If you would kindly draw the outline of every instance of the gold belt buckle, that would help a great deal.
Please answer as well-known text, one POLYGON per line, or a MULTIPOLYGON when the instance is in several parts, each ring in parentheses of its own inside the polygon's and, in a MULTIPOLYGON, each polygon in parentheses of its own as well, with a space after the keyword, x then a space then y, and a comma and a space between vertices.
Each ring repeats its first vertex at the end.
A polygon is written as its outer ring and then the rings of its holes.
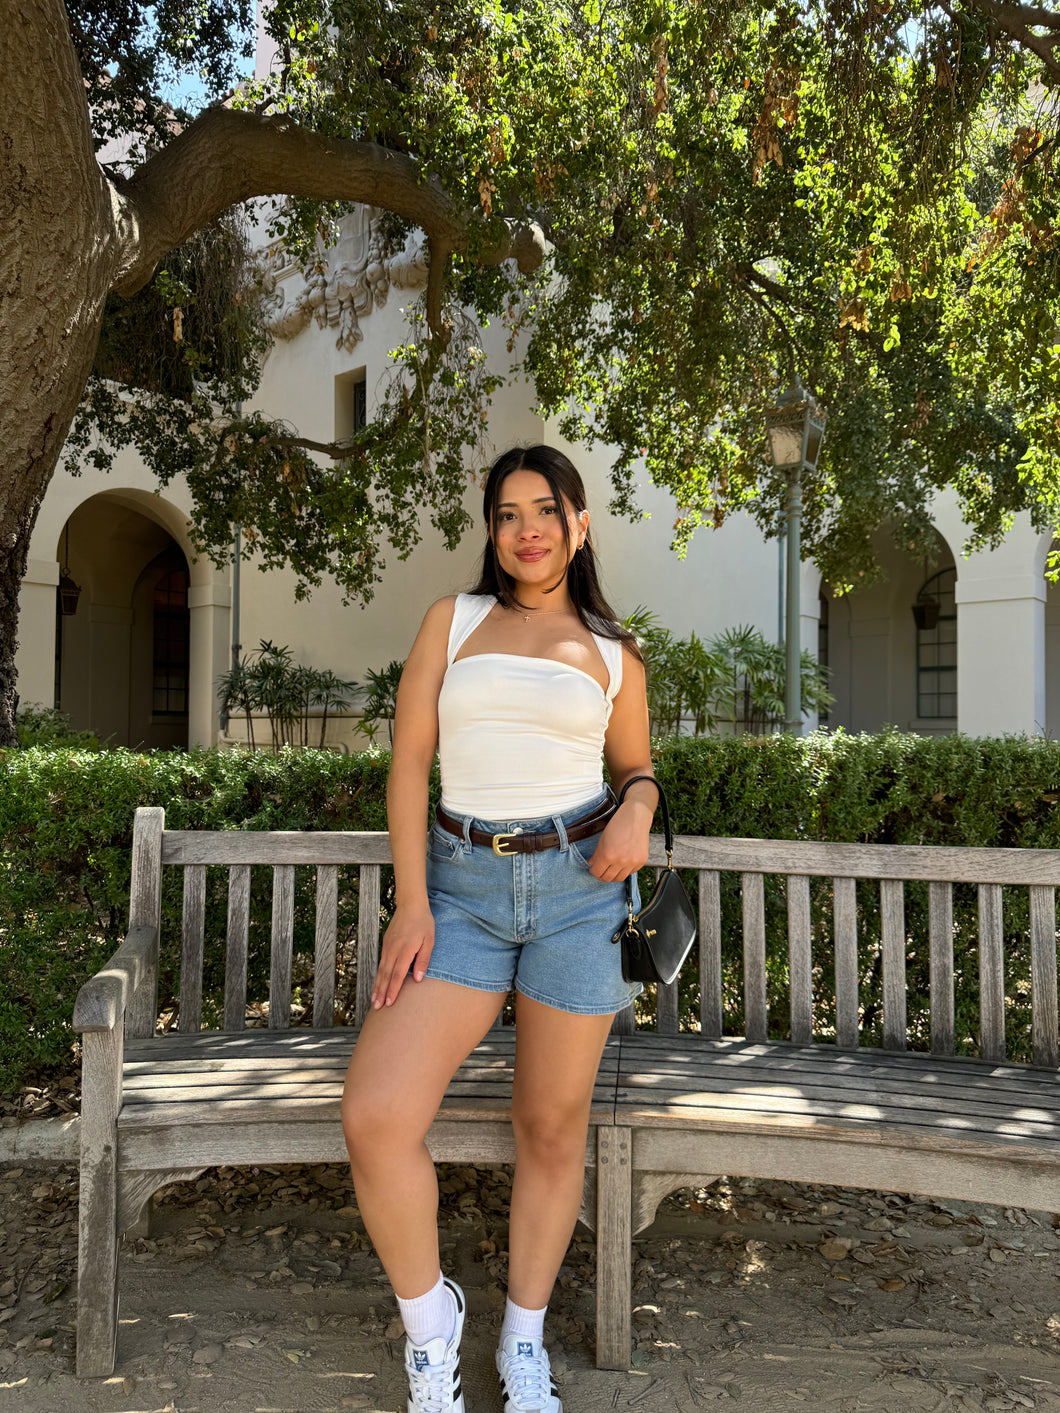
POLYGON ((513 849, 508 849, 504 847, 506 841, 514 839, 519 836, 513 833, 499 833, 492 836, 492 846, 494 853, 500 856, 509 856, 517 852, 513 849))

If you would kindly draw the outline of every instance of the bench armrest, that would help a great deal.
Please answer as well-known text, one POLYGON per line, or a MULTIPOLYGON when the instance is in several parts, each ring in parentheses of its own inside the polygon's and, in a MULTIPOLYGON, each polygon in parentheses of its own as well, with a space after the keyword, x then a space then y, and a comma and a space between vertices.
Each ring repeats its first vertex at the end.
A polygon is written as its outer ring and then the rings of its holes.
POLYGON ((146 974, 158 931, 154 925, 140 924, 131 927, 125 939, 103 968, 81 987, 75 1003, 73 1029, 84 1032, 110 1031, 121 1022, 128 1004, 146 974))

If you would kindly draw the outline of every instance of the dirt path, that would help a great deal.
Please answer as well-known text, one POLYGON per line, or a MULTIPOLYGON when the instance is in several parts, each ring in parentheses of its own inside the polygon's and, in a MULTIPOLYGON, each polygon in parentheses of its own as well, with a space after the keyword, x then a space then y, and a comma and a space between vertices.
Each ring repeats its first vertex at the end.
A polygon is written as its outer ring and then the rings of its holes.
MULTIPOLYGON (((592 1366, 594 1249, 591 1237, 575 1238, 546 1325, 566 1413, 612 1409, 659 1413, 740 1402, 759 1413, 812 1406, 841 1413, 1037 1408, 1060 1410, 1060 1235, 1049 1215, 781 1184, 733 1183, 671 1199, 635 1250, 635 1349, 630 1373, 601 1372, 592 1366)), ((123 1252, 118 1370, 110 1382, 78 1381, 72 1374, 76 1240, 76 1169, 54 1167, 0 1169, 0 1409, 32 1413, 314 1413, 352 1409, 405 1413, 401 1331, 379 1267, 365 1240, 344 1170, 332 1167, 219 1170, 161 1195, 148 1240, 130 1241, 123 1252)), ((443 1170, 443 1260, 467 1291, 470 1314, 463 1359, 469 1413, 501 1412, 492 1361, 503 1301, 508 1174, 502 1170, 447 1169, 443 1170)))

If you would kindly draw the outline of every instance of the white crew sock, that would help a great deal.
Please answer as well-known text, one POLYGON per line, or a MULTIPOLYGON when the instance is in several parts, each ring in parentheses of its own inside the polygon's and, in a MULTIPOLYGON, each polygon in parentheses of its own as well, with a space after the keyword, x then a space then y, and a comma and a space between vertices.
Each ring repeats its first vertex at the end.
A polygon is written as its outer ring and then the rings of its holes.
POLYGON ((537 1310, 527 1309, 516 1304, 509 1297, 506 1301, 506 1306, 500 1338, 501 1343, 508 1335, 516 1335, 542 1342, 544 1323, 547 1306, 537 1310))
POLYGON ((452 1295, 446 1287, 440 1271, 437 1283, 424 1295, 411 1299, 396 1298, 407 1337, 414 1346, 422 1347, 434 1338, 441 1338, 447 1342, 451 1338, 456 1326, 456 1306, 452 1295))

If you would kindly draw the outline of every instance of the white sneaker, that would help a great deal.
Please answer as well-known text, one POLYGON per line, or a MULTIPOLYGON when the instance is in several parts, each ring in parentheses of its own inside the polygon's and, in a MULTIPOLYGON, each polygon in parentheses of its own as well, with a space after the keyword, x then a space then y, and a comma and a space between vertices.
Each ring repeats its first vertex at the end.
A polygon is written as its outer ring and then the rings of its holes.
POLYGON ((444 1284, 453 1297, 456 1310, 455 1328, 448 1342, 439 1337, 422 1346, 416 1346, 406 1337, 405 1354, 405 1368, 409 1382, 408 1413, 465 1413, 459 1365, 459 1348, 465 1316, 465 1299, 459 1285, 445 1277, 444 1284))
POLYGON ((499 1376, 505 1413, 562 1413, 562 1405, 552 1378, 548 1354, 539 1340, 513 1334, 505 1337, 496 1353, 496 1363, 499 1376))

